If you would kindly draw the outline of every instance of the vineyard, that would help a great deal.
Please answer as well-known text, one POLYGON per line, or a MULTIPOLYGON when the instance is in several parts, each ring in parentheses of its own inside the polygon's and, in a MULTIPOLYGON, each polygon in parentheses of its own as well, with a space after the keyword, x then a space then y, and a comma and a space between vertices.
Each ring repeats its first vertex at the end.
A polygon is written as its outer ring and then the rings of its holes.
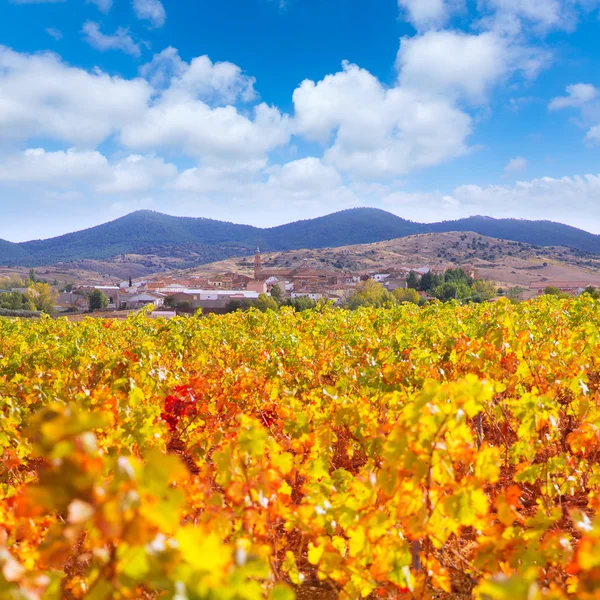
POLYGON ((528 303, 402 305, 385 309, 255 312, 163 321, 138 314, 122 322, 92 319, 73 324, 64 319, 0 320, 0 597, 10 599, 70 599, 283 600, 380 598, 526 600, 600 597, 600 303, 588 297, 565 301, 547 296, 528 303))

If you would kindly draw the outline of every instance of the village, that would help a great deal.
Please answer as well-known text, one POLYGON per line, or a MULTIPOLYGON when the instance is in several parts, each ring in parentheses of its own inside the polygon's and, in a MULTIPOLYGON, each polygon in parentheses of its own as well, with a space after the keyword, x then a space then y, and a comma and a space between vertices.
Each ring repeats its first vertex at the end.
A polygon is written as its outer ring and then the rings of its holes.
MULTIPOLYGON (((341 306, 356 290, 361 283, 371 279, 389 292, 410 287, 410 276, 421 277, 428 273, 442 276, 446 269, 419 265, 401 265, 381 271, 375 270, 359 272, 316 268, 310 265, 304 265, 291 269, 264 268, 258 247, 254 257, 253 276, 232 272, 219 272, 196 276, 176 276, 170 275, 150 280, 134 281, 130 279, 110 285, 82 284, 67 291, 60 292, 55 309, 56 314, 87 312, 90 307, 89 298, 91 293, 98 289, 106 298, 108 303, 100 309, 103 314, 139 310, 149 305, 153 307, 153 316, 170 318, 182 313, 192 313, 200 309, 205 313, 225 314, 236 307, 248 306, 258 301, 261 295, 270 296, 277 285, 277 295, 292 301, 305 298, 313 302, 325 301, 341 306)), ((512 298, 516 300, 526 300, 544 293, 550 286, 565 294, 578 295, 592 283, 586 281, 568 281, 560 282, 548 281, 543 283, 531 282, 528 288, 514 288, 512 298)), ((480 278, 476 268, 464 268, 468 275, 475 280, 480 278)), ((420 291, 419 296, 424 302, 433 299, 428 293, 420 291)))

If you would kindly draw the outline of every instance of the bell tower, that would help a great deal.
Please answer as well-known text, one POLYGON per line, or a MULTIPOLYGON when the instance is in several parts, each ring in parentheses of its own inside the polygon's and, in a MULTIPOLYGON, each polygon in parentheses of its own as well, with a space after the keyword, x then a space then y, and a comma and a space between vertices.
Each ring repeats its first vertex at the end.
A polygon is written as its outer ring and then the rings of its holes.
POLYGON ((261 272, 261 258, 260 249, 258 243, 257 243, 255 256, 254 259, 254 279, 257 280, 259 279, 261 272))

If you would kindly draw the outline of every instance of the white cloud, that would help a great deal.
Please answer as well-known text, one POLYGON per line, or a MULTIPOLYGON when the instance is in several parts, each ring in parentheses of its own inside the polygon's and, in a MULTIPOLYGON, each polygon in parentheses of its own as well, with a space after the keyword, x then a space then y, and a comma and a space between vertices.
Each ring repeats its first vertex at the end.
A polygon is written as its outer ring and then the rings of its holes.
POLYGON ((571 107, 580 108, 585 104, 597 98, 598 92, 594 85, 585 83, 578 83, 566 87, 567 96, 556 97, 550 102, 549 107, 550 110, 557 110, 571 107))
POLYGON ((580 110, 580 117, 574 121, 579 125, 588 129, 584 139, 589 142, 600 142, 600 96, 598 88, 591 84, 583 83, 578 83, 566 87, 567 95, 553 98, 548 106, 550 111, 568 108, 575 108, 580 110))
POLYGON ((92 72, 66 65, 55 55, 50 53, 34 54, 20 54, 0 45, 0 137, 5 141, 47 137, 79 146, 93 147, 144 112, 152 92, 151 87, 142 79, 125 80, 118 77, 112 77, 96 69, 92 72))
POLYGON ((103 194, 117 194, 147 191, 167 180, 174 180, 178 173, 175 166, 167 163, 161 158, 151 156, 131 155, 116 161, 111 162, 98 151, 82 151, 72 148, 66 151, 49 152, 41 148, 33 148, 17 154, 0 159, 0 183, 34 185, 42 184, 62 189, 82 184, 89 185, 93 191, 103 194))
POLYGON ((468 151, 465 141, 471 130, 471 118, 452 105, 448 100, 401 87, 386 89, 370 72, 344 62, 343 71, 326 77, 317 83, 306 79, 295 91, 293 95, 295 114, 295 132, 316 141, 327 142, 333 134, 333 143, 325 152, 324 161, 356 177, 386 177, 403 174, 419 168, 440 163, 468 151))
POLYGON ((51 27, 46 29, 46 33, 52 37, 56 40, 59 41, 63 38, 63 34, 62 33, 59 29, 53 28, 52 29, 51 27))
POLYGON ((94 22, 88 21, 83 25, 82 32, 84 34, 86 42, 96 49, 101 51, 114 50, 119 50, 134 56, 140 56, 141 52, 139 44, 135 43, 126 28, 119 27, 113 35, 106 35, 101 32, 98 24, 94 22))
POLYGON ((560 0, 480 0, 480 6, 496 12, 501 15, 511 15, 547 27, 552 27, 560 25, 565 13, 560 0))
POLYGON ((507 164, 504 170, 505 174, 507 175, 522 171, 526 169, 529 165, 529 161, 522 157, 518 156, 510 160, 507 164))
POLYGON ((0 181, 4 183, 37 183, 58 184, 62 187, 67 187, 77 180, 82 181, 92 180, 100 177, 106 172, 108 163, 105 157, 97 151, 83 151, 79 152, 73 149, 67 151, 47 152, 41 148, 27 150, 19 154, 0 161, 0 181))
POLYGON ((399 7, 408 21, 412 23, 416 29, 421 30, 440 27, 445 25, 453 12, 462 8, 464 4, 462 0, 398 0, 399 7))
POLYGON ((308 157, 270 168, 270 175, 267 182, 267 186, 274 186, 295 193, 309 194, 322 192, 340 187, 343 179, 334 167, 324 164, 316 157, 308 157))
POLYGON ((251 117, 243 116, 232 106, 212 108, 203 102, 187 98, 173 98, 166 97, 147 110, 141 117, 123 127, 121 137, 122 142, 129 148, 152 149, 170 148, 195 157, 207 164, 220 164, 261 158, 268 152, 278 146, 285 144, 289 139, 288 118, 277 110, 262 103, 255 108, 251 117))
POLYGON ((108 194, 150 191, 156 186, 173 179, 177 176, 178 172, 174 164, 167 163, 161 158, 153 156, 130 155, 112 165, 110 177, 96 185, 95 190, 100 193, 108 194))
POLYGON ((143 150, 169 148, 197 158, 202 166, 221 166, 237 162, 245 162, 264 159, 267 153, 289 141, 289 117, 278 110, 263 103, 257 105, 243 114, 232 104, 239 100, 248 101, 254 97, 254 79, 243 74, 240 68, 230 63, 213 63, 205 56, 193 59, 189 64, 183 61, 172 47, 154 57, 152 62, 142 67, 141 72, 156 86, 160 86, 150 107, 122 129, 121 140, 128 147, 143 150))
POLYGON ((154 56, 151 62, 141 67, 140 72, 155 88, 162 89, 169 88, 167 92, 171 99, 175 96, 199 99, 212 104, 232 104, 240 100, 247 102, 255 99, 256 95, 254 88, 255 79, 244 74, 238 65, 227 62, 221 62, 213 63, 208 56, 201 56, 193 59, 189 64, 181 59, 176 49, 170 46, 154 56))
POLYGON ((485 15, 481 23, 486 27, 509 34, 517 35, 526 27, 538 33, 544 34, 552 30, 562 30, 573 31, 582 15, 596 8, 599 0, 478 0, 478 8, 485 15))
POLYGON ((493 32, 484 32, 477 35, 467 34, 455 31, 431 31, 422 35, 402 39, 396 62, 401 84, 412 88, 458 97, 463 96, 474 102, 484 102, 493 86, 503 79, 518 71, 528 77, 533 77, 548 61, 548 56, 543 52, 519 45, 493 32))
POLYGON ((254 184, 260 182, 260 174, 267 164, 267 160, 265 158, 216 166, 208 166, 194 167, 183 171, 175 181, 169 187, 180 192, 188 192, 196 194, 224 194, 234 192, 240 193, 254 184))
POLYGON ((166 18, 166 12, 160 0, 133 0, 133 8, 136 15, 140 20, 146 20, 150 22, 153 27, 161 27, 164 25, 166 18))
POLYGON ((490 185, 486 186, 468 185, 460 186, 454 190, 453 195, 460 203, 465 214, 491 214, 492 216, 552 219, 579 225, 587 229, 595 226, 596 230, 600 230, 600 222, 589 217, 600 213, 600 175, 585 175, 581 176, 557 178, 546 177, 525 181, 520 181, 512 186, 490 185))
POLYGON ((112 7, 113 0, 86 0, 87 3, 92 3, 96 5, 100 11, 104 13, 108 13, 112 7))

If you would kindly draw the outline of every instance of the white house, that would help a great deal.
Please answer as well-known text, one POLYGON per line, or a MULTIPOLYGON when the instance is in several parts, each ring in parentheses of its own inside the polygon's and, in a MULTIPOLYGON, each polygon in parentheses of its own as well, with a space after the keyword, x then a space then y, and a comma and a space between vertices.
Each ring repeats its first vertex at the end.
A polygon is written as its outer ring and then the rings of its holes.
POLYGON ((123 294, 119 296, 119 307, 122 309, 137 309, 149 305, 153 305, 158 308, 164 304, 165 297, 163 294, 155 292, 142 292, 138 294, 123 294))

